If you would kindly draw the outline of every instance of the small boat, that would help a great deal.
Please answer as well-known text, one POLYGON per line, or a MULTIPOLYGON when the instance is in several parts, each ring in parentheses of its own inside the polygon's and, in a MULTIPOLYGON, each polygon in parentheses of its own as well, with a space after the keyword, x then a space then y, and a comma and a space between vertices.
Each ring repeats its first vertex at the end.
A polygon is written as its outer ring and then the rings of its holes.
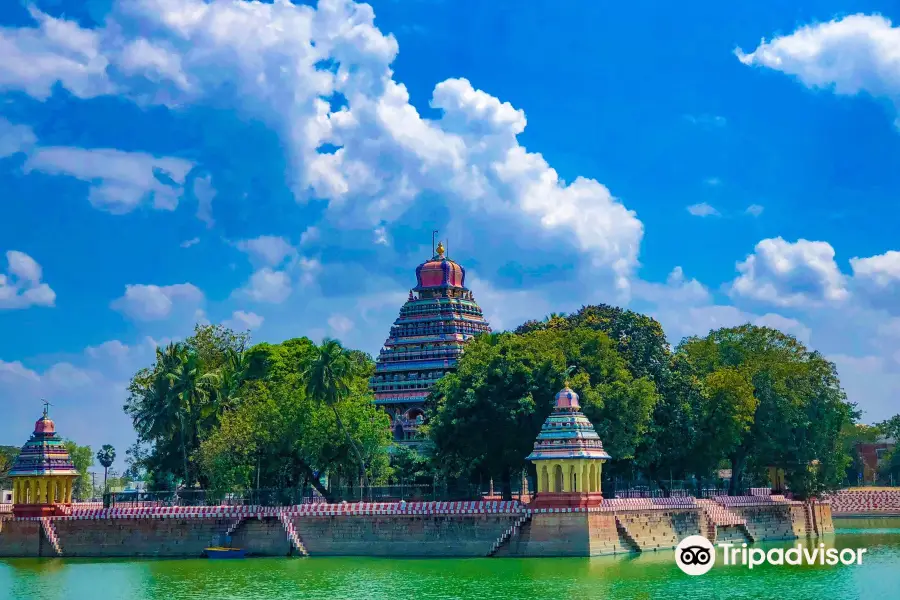
POLYGON ((204 550, 205 556, 210 559, 236 559, 245 557, 245 550, 237 548, 223 547, 209 547, 204 550))

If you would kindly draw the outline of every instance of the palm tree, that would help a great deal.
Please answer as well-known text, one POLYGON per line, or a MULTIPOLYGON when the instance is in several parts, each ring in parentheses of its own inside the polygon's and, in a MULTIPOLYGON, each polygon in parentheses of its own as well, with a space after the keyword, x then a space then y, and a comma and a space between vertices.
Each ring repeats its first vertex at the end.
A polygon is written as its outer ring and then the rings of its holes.
POLYGON ((314 400, 328 406, 333 410, 338 427, 344 434, 362 469, 363 485, 368 491, 369 485, 365 463, 359 448, 344 425, 337 409, 338 403, 350 393, 350 386, 355 374, 352 353, 343 347, 339 341, 327 338, 314 351, 313 359, 304 373, 307 395, 314 400))
POLYGON ((175 353, 177 359, 169 363, 163 374, 169 385, 170 392, 167 396, 166 411, 169 417, 177 419, 184 465, 184 484, 187 489, 192 483, 188 462, 186 429, 190 427, 190 436, 192 447, 198 440, 197 426, 200 419, 208 416, 215 408, 208 403, 215 390, 219 379, 218 372, 204 372, 198 356, 185 346, 177 346, 175 353))
POLYGON ((116 453, 114 447, 108 444, 104 444, 98 452, 97 451, 96 458, 104 468, 104 493, 107 493, 107 476, 109 467, 112 465, 116 457, 116 453))

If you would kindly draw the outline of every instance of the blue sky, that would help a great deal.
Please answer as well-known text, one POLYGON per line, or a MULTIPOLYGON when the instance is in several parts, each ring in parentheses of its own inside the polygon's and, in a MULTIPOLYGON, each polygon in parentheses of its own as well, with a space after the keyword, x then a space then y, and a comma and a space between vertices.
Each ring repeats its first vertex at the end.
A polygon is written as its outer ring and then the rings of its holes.
POLYGON ((328 335, 375 353, 412 284, 414 267, 430 254, 430 231, 439 228, 453 257, 467 266, 471 288, 496 330, 596 301, 624 305, 657 316, 671 341, 748 321, 783 328, 835 361, 848 394, 872 422, 900 412, 900 243, 895 230, 900 218, 900 31, 897 4, 887 2, 711 3, 494 2, 419 0, 379 0, 365 6, 342 0, 303 4, 187 0, 41 0, 31 4, 3 3, 0 13, 0 111, 0 409, 0 443, 22 443, 46 396, 64 434, 94 446, 110 442, 123 453, 134 436, 121 408, 129 375, 151 362, 155 344, 185 337, 199 319, 252 330, 254 341, 328 335))

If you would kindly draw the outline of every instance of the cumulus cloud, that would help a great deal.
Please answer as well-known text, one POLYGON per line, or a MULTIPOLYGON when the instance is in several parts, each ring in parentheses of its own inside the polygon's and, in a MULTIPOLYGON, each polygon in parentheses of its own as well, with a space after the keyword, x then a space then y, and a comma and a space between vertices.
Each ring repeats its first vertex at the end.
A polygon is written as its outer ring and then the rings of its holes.
POLYGON ((709 204, 704 202, 688 206, 686 210, 692 215, 701 217, 712 216, 718 216, 720 215, 719 211, 709 204))
POLYGON ((885 309, 895 314, 900 314, 900 251, 888 251, 881 255, 865 258, 854 257, 850 259, 853 275, 854 292, 874 307, 885 309))
POLYGON ((164 286, 139 284, 127 285, 124 295, 111 303, 112 308, 136 320, 143 321, 151 321, 164 319, 169 317, 178 306, 194 307, 205 299, 203 293, 195 285, 188 283, 172 285, 164 286))
POLYGON ((251 331, 259 328, 264 323, 264 317, 252 312, 248 312, 237 310, 232 313, 231 317, 223 322, 223 325, 237 331, 251 331))
POLYGON ((754 253, 736 265, 740 274, 731 284, 731 294, 736 297, 748 298, 781 306, 795 306, 843 301, 849 296, 845 280, 836 263, 834 250, 829 243, 801 239, 794 243, 788 242, 779 237, 761 240, 756 246, 754 253))
POLYGON ((284 238, 279 236, 264 235, 253 239, 243 240, 237 243, 238 248, 249 255, 253 263, 266 266, 273 267, 279 266, 289 257, 294 256, 296 252, 292 245, 284 238))
POLYGON ((56 295, 47 283, 42 282, 42 268, 33 258, 23 252, 10 250, 6 252, 7 269, 5 274, 0 272, 0 309, 22 309, 34 306, 54 306, 56 295))
POLYGON ((676 266, 668 276, 665 283, 655 283, 642 280, 635 282, 633 289, 635 298, 661 304, 669 302, 684 303, 705 303, 711 300, 710 291, 696 279, 686 279, 682 267, 676 266))
POLYGON ((285 271, 275 270, 269 267, 263 267, 252 274, 247 284, 242 288, 242 292, 251 299, 258 302, 277 304, 283 302, 290 296, 292 289, 290 278, 285 271))
POLYGON ((763 39, 757 48, 749 53, 736 49, 737 56, 743 64, 770 68, 795 77, 808 87, 824 87, 833 89, 835 93, 849 95, 866 92, 874 96, 885 96, 897 103, 900 99, 900 27, 894 27, 889 19, 878 15, 855 14, 827 22, 803 26, 790 34, 776 37, 769 41, 763 39))
POLYGON ((74 177, 90 184, 89 200, 93 206, 114 214, 122 214, 130 212, 146 201, 150 201, 155 209, 174 210, 184 190, 183 186, 187 175, 193 166, 190 161, 171 157, 158 157, 138 152, 128 152, 112 149, 90 149, 70 147, 39 147, 29 157, 24 167, 25 172, 38 171, 49 174, 74 177))
MULTIPOLYGON (((435 194, 454 203, 454 211, 478 217, 498 235, 524 235, 552 249, 567 247, 587 254, 593 267, 607 273, 624 290, 637 264, 643 223, 600 183, 584 177, 565 182, 540 154, 526 150, 517 140, 527 124, 524 112, 459 78, 437 83, 430 104, 442 114, 436 119, 423 118, 410 103, 406 87, 394 80, 391 65, 398 52, 397 40, 375 28, 372 7, 343 0, 320 0, 316 8, 281 2, 270 4, 216 0, 138 0, 118 3, 102 28, 85 29, 72 22, 31 11, 38 26, 6 31, 6 43, 14 47, 16 60, 4 65, 4 84, 45 99, 55 83, 84 96, 113 92, 140 102, 180 106, 214 98, 274 127, 286 141, 297 199, 320 198, 329 202, 328 217, 346 226, 369 230, 395 221, 422 194, 435 194), (29 65, 34 73, 27 75, 17 66, 35 54, 49 58, 29 65), (71 58, 75 41, 61 49, 63 39, 78 40, 77 61, 71 58)), ((95 200, 109 203, 108 187, 94 191, 95 200)), ((138 193, 130 185, 123 195, 133 204, 138 193)))

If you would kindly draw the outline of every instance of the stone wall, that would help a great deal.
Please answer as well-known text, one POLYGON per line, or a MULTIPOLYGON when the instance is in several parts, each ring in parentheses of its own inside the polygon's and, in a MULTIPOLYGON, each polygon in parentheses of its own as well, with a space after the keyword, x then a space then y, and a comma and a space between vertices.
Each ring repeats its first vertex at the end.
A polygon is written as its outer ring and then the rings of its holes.
POLYGON ((475 557, 488 555, 505 530, 512 526, 518 516, 514 514, 459 514, 455 515, 390 515, 294 516, 292 521, 303 544, 311 556, 475 557))
POLYGON ((231 546, 245 550, 250 556, 287 556, 291 554, 291 544, 287 537, 284 527, 278 518, 266 517, 259 519, 252 517, 243 520, 236 528, 232 534, 231 546))
POLYGON ((81 520, 60 518, 53 520, 64 557, 200 557, 204 549, 212 544, 234 521, 226 519, 208 518, 188 518, 168 519, 154 518, 81 520))
POLYGON ((532 557, 559 556, 590 556, 592 544, 605 547, 614 544, 617 537, 615 533, 614 515, 606 513, 602 516, 613 518, 610 531, 610 522, 598 520, 593 523, 595 527, 591 529, 591 516, 600 513, 578 512, 565 513, 535 513, 501 549, 494 556, 532 557))
POLYGON ((754 506, 734 506, 730 509, 745 519, 747 530, 754 541, 793 539, 806 536, 806 521, 803 505, 789 503, 754 506))
POLYGON ((674 548, 685 537, 692 535, 702 535, 701 524, 701 512, 699 508, 675 510, 629 511, 617 515, 618 520, 641 551, 674 548))
MULTIPOLYGON (((36 557, 41 556, 42 546, 45 542, 39 521, 26 521, 7 519, 0 519, 0 557, 36 557)), ((53 553, 52 548, 48 548, 49 552, 53 553)))

